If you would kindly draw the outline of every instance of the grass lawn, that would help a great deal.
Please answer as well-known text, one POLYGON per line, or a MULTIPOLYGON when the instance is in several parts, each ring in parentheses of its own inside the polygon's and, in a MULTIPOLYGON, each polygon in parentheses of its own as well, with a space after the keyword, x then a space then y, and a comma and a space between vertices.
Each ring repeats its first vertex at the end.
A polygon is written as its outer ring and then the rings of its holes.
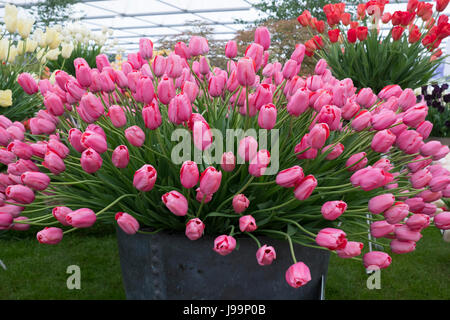
MULTIPOLYGON (((102 226, 92 230, 85 230, 67 235, 61 243, 55 246, 39 245, 32 232, 22 233, 9 233, 0 238, 0 258, 7 267, 6 271, 0 267, 0 299, 124 299, 117 245, 113 227, 102 226), (66 281, 69 276, 66 272, 68 265, 78 265, 81 269, 81 290, 67 290, 66 281)), ((361 264, 357 262, 344 260, 332 255, 326 289, 326 299, 450 299, 450 243, 443 242, 440 232, 434 228, 423 231, 424 237, 418 244, 415 252, 404 255, 393 255, 393 265, 381 272, 381 290, 369 290, 366 286, 367 277, 361 264)))

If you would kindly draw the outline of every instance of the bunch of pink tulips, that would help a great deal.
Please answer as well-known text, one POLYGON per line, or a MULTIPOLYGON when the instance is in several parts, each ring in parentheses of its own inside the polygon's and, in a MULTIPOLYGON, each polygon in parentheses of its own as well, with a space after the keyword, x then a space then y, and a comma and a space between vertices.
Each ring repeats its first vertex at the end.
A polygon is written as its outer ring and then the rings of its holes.
POLYGON ((256 252, 257 263, 262 266, 270 265, 277 258, 276 249, 268 243, 261 245, 260 239, 271 242, 266 236, 288 240, 294 262, 286 271, 286 282, 297 289, 312 279, 307 265, 296 260, 293 243, 332 251, 340 257, 362 261, 366 268, 387 268, 391 262, 391 256, 381 251, 368 251, 368 241, 385 246, 390 240, 390 250, 396 254, 413 251, 423 229, 432 224, 441 229, 450 229, 450 213, 437 208, 433 202, 443 197, 450 197, 450 172, 432 161, 446 156, 450 149, 436 141, 425 142, 433 125, 425 120, 427 109, 425 102, 417 102, 413 91, 394 84, 386 87, 377 94, 367 87, 357 92, 350 78, 339 80, 333 77, 324 59, 318 62, 313 75, 299 75, 306 47, 298 43, 290 59, 283 64, 269 61, 270 33, 262 26, 255 31, 255 42, 248 47, 243 58, 237 58, 237 45, 233 40, 226 45, 227 70, 211 67, 207 59, 208 41, 195 35, 188 43, 178 42, 170 56, 153 56, 153 43, 147 39, 141 39, 139 53, 130 53, 120 69, 113 69, 105 55, 98 55, 96 69, 81 58, 75 60, 76 75, 57 70, 54 84, 45 79, 36 83, 25 74, 20 82, 26 92, 42 95, 44 108, 30 121, 30 131, 0 115, 0 162, 8 167, 0 176, 0 229, 25 230, 35 225, 46 227, 37 233, 38 242, 57 245, 65 234, 79 228, 87 228, 102 220, 115 219, 119 227, 128 234, 173 230, 183 231, 192 242, 207 234, 217 236, 210 247, 223 257, 233 252, 240 237, 248 236, 254 239, 259 248, 256 252), (174 155, 181 136, 173 136, 178 130, 184 133, 191 151, 181 163, 174 161, 174 155), (229 129, 243 129, 233 145, 225 147, 216 132, 226 136, 229 129), (261 142, 264 134, 271 140, 270 146, 261 142), (265 129, 255 136, 248 129, 265 129))

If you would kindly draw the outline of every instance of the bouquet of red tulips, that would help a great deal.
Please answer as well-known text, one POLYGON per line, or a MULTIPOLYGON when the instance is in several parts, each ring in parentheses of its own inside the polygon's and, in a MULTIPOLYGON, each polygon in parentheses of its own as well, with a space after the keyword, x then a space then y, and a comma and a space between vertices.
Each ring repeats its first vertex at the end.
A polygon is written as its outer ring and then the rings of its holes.
POLYGON ((437 0, 434 12, 433 4, 416 0, 409 0, 406 11, 396 11, 392 14, 384 11, 387 0, 373 0, 357 5, 357 16, 352 19, 352 15, 345 11, 345 3, 324 5, 323 10, 327 18, 327 22, 314 18, 306 9, 297 19, 302 26, 319 33, 306 42, 306 54, 311 56, 315 54, 326 60, 332 71, 334 76, 340 79, 351 78, 357 88, 371 87, 376 93, 387 85, 397 84, 404 88, 416 88, 428 84, 436 69, 443 60, 442 51, 439 47, 442 41, 450 35, 450 26, 447 15, 442 13, 448 5, 449 0, 437 0), (387 34, 383 32, 386 28, 390 31, 387 34))
MULTIPOLYGON (((111 67, 105 54, 97 56, 95 68, 81 58, 74 60, 76 75, 57 71, 54 84, 46 80, 21 82, 26 92, 41 91, 44 107, 30 122, 31 133, 7 135, 1 140, 0 161, 8 167, 6 172, 0 174, 0 229, 26 230, 32 225, 45 227, 36 234, 40 243, 58 244, 65 234, 80 228, 88 228, 100 221, 115 221, 123 231, 130 234, 169 230, 183 232, 193 242, 206 234, 216 236, 211 248, 223 257, 233 252, 240 237, 252 237, 257 244, 256 260, 262 266, 271 264, 276 257, 276 248, 257 240, 263 235, 286 240, 290 246, 294 263, 286 272, 286 281, 293 287, 304 286, 311 278, 308 266, 297 260, 292 248, 294 243, 332 251, 340 257, 362 261, 367 268, 387 268, 392 261, 388 253, 367 250, 363 243, 389 244, 393 253, 413 252, 423 230, 433 222, 436 227, 447 230, 450 226, 450 212, 441 212, 432 202, 442 197, 450 197, 450 172, 431 161, 443 158, 450 149, 436 141, 424 142, 433 127, 426 119, 427 107, 425 103, 416 103, 414 92, 396 85, 387 86, 376 95, 368 87, 357 94, 351 79, 338 80, 332 75, 324 59, 318 62, 313 75, 306 77, 299 76, 306 47, 300 43, 284 65, 268 61, 271 34, 262 26, 255 31, 255 41, 247 49, 244 57, 237 58, 237 44, 231 40, 226 46, 227 70, 210 67, 207 56, 209 44, 205 38, 193 36, 188 43, 178 42, 169 57, 153 56, 153 43, 147 39, 141 39, 139 52, 130 54, 119 70, 111 67)), ((0 129, 18 125, 0 115, 0 129)))

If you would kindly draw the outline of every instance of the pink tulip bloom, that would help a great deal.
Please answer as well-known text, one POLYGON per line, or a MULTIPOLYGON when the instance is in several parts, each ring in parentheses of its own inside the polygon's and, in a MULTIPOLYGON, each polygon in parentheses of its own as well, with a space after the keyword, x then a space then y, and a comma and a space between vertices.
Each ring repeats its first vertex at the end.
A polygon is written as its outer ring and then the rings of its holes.
POLYGON ((420 149, 423 143, 423 139, 418 132, 417 132, 413 130, 406 130, 400 134, 397 139, 396 142, 397 147, 403 151, 407 154, 412 154, 417 153, 420 149))
POLYGON ((360 106, 355 102, 349 99, 347 101, 342 108, 342 117, 346 120, 351 120, 360 110, 360 106))
POLYGON ((157 176, 157 172, 155 168, 151 165, 147 164, 148 165, 143 165, 140 169, 135 172, 133 180, 133 186, 138 190, 146 192, 152 190, 154 186, 157 176))
POLYGON ((73 148, 77 151, 81 153, 82 152, 87 148, 81 144, 81 139, 82 133, 79 129, 75 128, 73 128, 69 130, 69 135, 68 139, 73 148))
POLYGON ((307 109, 309 105, 309 93, 307 89, 301 88, 303 89, 298 89, 291 97, 288 103, 286 108, 290 115, 298 117, 300 115, 304 113, 307 109))
POLYGON ((48 186, 50 182, 50 177, 44 173, 38 172, 26 171, 28 172, 24 172, 21 176, 21 180, 23 184, 33 189, 38 191, 42 191, 46 189, 48 186))
POLYGON ((52 214, 61 224, 65 226, 69 226, 70 225, 66 220, 67 213, 68 214, 72 212, 72 211, 70 208, 66 207, 56 207, 52 209, 52 214))
POLYGON ((258 123, 261 128, 268 130, 270 130, 275 126, 277 118, 277 110, 275 106, 273 104, 269 103, 261 107, 258 118, 258 123))
POLYGON ((256 230, 257 228, 256 222, 254 218, 250 215, 246 215, 239 218, 239 227, 242 233, 243 232, 252 232, 256 230))
POLYGON ((201 203, 201 202, 206 203, 210 202, 212 199, 213 194, 205 194, 199 189, 201 188, 197 188, 196 191, 196 200, 201 203))
POLYGON ((100 169, 102 165, 103 161, 99 153, 97 153, 94 149, 90 148, 89 148, 82 152, 82 154, 80 160, 81 166, 83 170, 90 174, 94 173, 100 169))
POLYGON ((211 166, 207 168, 201 173, 200 180, 200 190, 205 194, 213 194, 219 189, 222 177, 222 173, 221 172, 216 170, 214 167, 211 166))
POLYGON ((249 207, 250 203, 250 202, 247 197, 243 194, 239 194, 235 196, 234 197, 232 201, 232 205, 235 212, 239 214, 243 212, 249 207))
POLYGON ((112 154, 112 163, 118 168, 124 168, 128 166, 129 160, 129 153, 128 148, 124 145, 118 145, 120 146, 116 147, 112 154))
POLYGON ((62 229, 53 227, 45 227, 45 228, 37 233, 37 239, 40 243, 47 244, 57 244, 61 241, 63 237, 63 233, 62 229))
POLYGON ((85 88, 89 87, 92 83, 92 78, 91 69, 85 59, 81 58, 76 58, 74 61, 75 70, 76 78, 78 82, 81 86, 85 88))
POLYGON ((413 159, 414 162, 410 163, 407 165, 409 170, 414 173, 415 172, 428 166, 432 161, 432 159, 420 160, 425 158, 422 156, 418 156, 413 159))
POLYGON ((188 121, 192 113, 192 107, 189 98, 184 94, 179 94, 170 101, 168 111, 169 119, 172 123, 179 124, 183 122, 188 121))
POLYGON ((82 208, 71 212, 66 215, 66 222, 75 228, 88 228, 92 226, 96 221, 97 216, 96 215, 91 209, 86 208, 82 208))
POLYGON ((325 123, 321 123, 314 125, 309 134, 307 141, 309 145, 313 148, 318 149, 322 148, 329 136, 330 131, 328 125, 325 123))
POLYGON ((320 230, 317 236, 316 237, 316 243, 320 246, 330 249, 330 250, 343 249, 347 243, 346 234, 342 230, 333 228, 325 228, 321 230, 320 230))
POLYGON ((127 119, 124 111, 122 107, 117 105, 113 105, 109 107, 107 115, 110 119, 115 128, 119 128, 125 126, 127 122, 127 119))
POLYGON ((321 109, 317 116, 317 123, 326 123, 331 131, 339 130, 341 125, 341 109, 335 106, 331 105, 326 105, 321 109))
POLYGON ((25 186, 18 184, 16 185, 11 185, 7 187, 5 191, 5 195, 9 198, 14 200, 22 204, 29 204, 33 202, 35 198, 35 196, 33 190, 26 186, 25 186))
POLYGON ((377 251, 373 251, 366 253, 363 257, 363 261, 365 268, 370 269, 374 268, 381 269, 386 268, 391 264, 392 260, 392 258, 387 254, 383 252, 377 251))
POLYGON ((447 230, 450 229, 450 212, 446 211, 436 215, 434 218, 434 225, 438 228, 443 230, 447 230))
POLYGON ((206 38, 198 36, 192 36, 189 42, 189 49, 192 56, 196 56, 203 55, 207 54, 209 50, 208 42, 206 38))
POLYGON ((240 85, 245 86, 251 86, 255 82, 256 76, 255 70, 256 70, 255 62, 250 58, 248 57, 244 57, 239 60, 237 64, 236 75, 237 75, 237 79, 240 85))
POLYGON ((32 225, 23 223, 23 222, 28 220, 30 218, 22 216, 20 217, 15 218, 13 222, 14 222, 11 228, 12 230, 21 231, 27 231, 30 227, 32 225))
POLYGON ((289 267, 287 271, 286 270, 285 278, 287 282, 290 286, 294 288, 298 288, 305 285, 306 284, 311 280, 311 276, 309 268, 302 262, 297 262, 289 267))
POLYGON ((376 238, 384 237, 394 232, 395 228, 395 226, 383 220, 384 221, 376 221, 372 223, 371 222, 370 231, 371 235, 376 238))
POLYGON ((295 153, 297 158, 300 159, 314 159, 317 155, 317 149, 312 148, 307 141, 308 141, 309 133, 303 136, 299 144, 296 145, 294 149, 294 153, 295 153))
POLYGON ((142 110, 142 115, 146 128, 153 130, 157 129, 161 124, 162 122, 161 114, 157 103, 156 102, 152 102, 151 104, 145 106, 142 110))
POLYGON ((369 200, 368 205, 369 211, 374 214, 378 214, 382 213, 394 205, 395 199, 394 195, 390 193, 386 193, 386 194, 379 195, 374 197, 369 200))
POLYGON ((416 97, 413 90, 409 88, 408 88, 404 90, 403 91, 401 95, 400 95, 398 100, 399 102, 399 106, 403 111, 407 111, 410 108, 416 104, 416 97))
POLYGON ((362 88, 359 92, 356 97, 356 101, 360 106, 365 108, 368 109, 373 106, 377 99, 377 97, 373 92, 371 88, 362 88))
POLYGON ((413 241, 408 241, 396 239, 395 239, 391 241, 390 245, 391 251, 397 254, 409 253, 410 252, 414 251, 416 247, 416 243, 413 241))
POLYGON ((7 165, 14 162, 16 158, 16 155, 12 152, 8 151, 4 149, 0 149, 0 163, 7 165))
POLYGON ((233 153, 233 152, 229 151, 231 152, 225 152, 222 156, 222 158, 221 167, 223 171, 230 172, 234 170, 236 163, 236 158, 233 153))
POLYGON ((237 55, 237 45, 236 41, 232 40, 231 40, 229 41, 228 41, 225 47, 225 54, 227 58, 232 59, 236 57, 237 55))
POLYGON ((140 227, 138 222, 134 217, 127 213, 122 212, 118 212, 115 216, 115 219, 120 228, 126 233, 131 235, 136 234, 140 227))
POLYGON ((187 214, 188 208, 188 204, 187 200, 182 194, 177 191, 174 190, 167 193, 163 195, 161 199, 168 209, 174 214, 178 216, 184 216, 187 214))
POLYGON ((438 152, 433 155, 433 160, 436 161, 437 161, 445 157, 446 157, 447 154, 449 154, 450 150, 449 146, 445 145, 442 145, 438 152))
POLYGON ((189 220, 186 225, 185 236, 191 240, 196 240, 202 237, 205 228, 205 224, 198 218, 194 218, 194 219, 189 220))
POLYGON ((293 167, 280 171, 277 175, 276 179, 276 183, 281 186, 286 188, 295 187, 304 177, 303 169, 299 166, 293 166, 293 167))
POLYGON ((263 245, 257 250, 256 254, 256 258, 259 265, 263 266, 272 264, 273 260, 277 259, 276 258, 276 253, 275 249, 271 246, 263 245))
POLYGON ((327 220, 335 220, 345 212, 347 208, 347 204, 343 201, 327 201, 322 205, 321 210, 322 216, 327 220))
POLYGON ((254 42, 260 44, 263 48, 264 50, 268 50, 270 46, 271 41, 270 36, 271 38, 269 30, 265 27, 257 27, 255 31, 255 37, 254 42))
POLYGON ((235 248, 236 246, 236 241, 234 237, 225 235, 220 235, 222 236, 219 236, 215 239, 214 244, 213 250, 217 252, 219 254, 223 256, 230 254, 235 248))
POLYGON ((384 212, 384 216, 387 222, 391 224, 394 224, 398 223, 408 216, 409 212, 409 207, 406 203, 400 202, 396 202, 392 207, 388 209, 384 212))
POLYGON ((296 185, 296 186, 294 190, 294 196, 299 200, 306 200, 312 193, 317 185, 317 181, 315 177, 313 175, 309 175, 305 177, 296 185))
POLYGON ((404 113, 403 118, 403 123, 408 126, 411 127, 416 127, 424 121, 426 117, 428 112, 428 108, 425 103, 420 103, 410 108, 404 113))
POLYGON ((433 176, 433 177, 429 182, 429 186, 431 191, 434 192, 444 191, 446 188, 450 183, 450 176, 444 175, 440 175, 442 176, 433 176))
POLYGON ((336 251, 339 257, 342 258, 352 258, 360 255, 363 248, 364 244, 360 242, 356 242, 351 241, 347 242, 347 243, 343 249, 337 249, 336 251))
POLYGON ((11 152, 13 153, 19 158, 23 159, 28 160, 32 157, 33 153, 33 150, 30 145, 24 142, 17 140, 12 141, 14 142, 9 143, 6 149, 6 150, 11 152))
POLYGON ((56 94, 52 92, 47 92, 44 98, 44 104, 46 108, 52 115, 57 116, 61 116, 64 112, 64 105, 59 96, 56 94))
POLYGON ((28 95, 32 95, 38 92, 39 91, 38 86, 35 79, 28 73, 22 73, 18 76, 17 81, 19 84, 28 95))
POLYGON ((76 108, 83 121, 87 123, 92 123, 96 121, 103 115, 105 111, 102 103, 100 99, 89 92, 81 98, 79 106, 76 108))
POLYGON ((7 212, 0 212, 0 228, 9 228, 13 222, 14 216, 7 212))
POLYGON ((130 127, 125 130, 125 136, 130 144, 137 147, 140 147, 144 144, 145 140, 145 134, 143 130, 139 127, 135 125, 130 127))
POLYGON ((341 143, 336 144, 338 145, 331 144, 326 146, 322 149, 321 153, 323 153, 327 152, 328 149, 332 149, 331 150, 326 157, 327 160, 333 160, 337 158, 342 154, 344 150, 344 145, 341 143))
POLYGON ((256 155, 258 147, 258 144, 255 138, 251 136, 247 136, 242 139, 239 143, 238 151, 238 155, 247 162, 248 161, 252 160, 255 155, 256 155))
POLYGON ((182 165, 180 172, 180 180, 183 187, 188 188, 193 188, 197 183, 199 179, 199 171, 197 165, 194 161, 185 161, 182 165))
POLYGON ((423 122, 419 124, 416 128, 416 132, 417 132, 421 135, 423 139, 427 139, 431 133, 431 132, 433 128, 433 124, 429 121, 423 121, 423 122))
POLYGON ((346 167, 348 168, 348 171, 357 171, 363 168, 367 165, 368 161, 366 157, 366 153, 365 152, 361 152, 356 154, 355 154, 350 157, 349 158, 346 163, 346 167))
POLYGON ((371 143, 371 147, 375 152, 384 153, 388 152, 394 143, 396 139, 396 136, 389 130, 385 129, 385 130, 378 131, 374 136, 371 143))
POLYGON ((143 60, 144 59, 151 59, 153 54, 153 43, 150 39, 142 38, 141 38, 139 42, 139 52, 143 60))
POLYGON ((351 124, 352 128, 357 131, 361 131, 369 126, 370 122, 371 122, 372 116, 370 112, 366 110, 361 110, 355 117, 352 121, 351 124))
POLYGON ((249 172, 252 176, 257 177, 263 176, 266 169, 270 162, 270 154, 268 150, 259 150, 250 162, 249 167, 249 172))
POLYGON ((64 162, 58 155, 53 152, 50 151, 45 154, 44 162, 42 162, 42 165, 51 171, 53 174, 58 175, 66 169, 64 162))
POLYGON ((157 90, 157 95, 159 99, 162 104, 168 105, 170 101, 174 98, 176 94, 175 89, 173 82, 169 77, 165 76, 163 77, 162 77, 158 85, 157 90))
POLYGON ((420 189, 428 185, 429 182, 431 181, 432 177, 431 173, 426 169, 422 169, 417 171, 411 175, 410 180, 412 187, 416 189, 420 189))
POLYGON ((106 67, 110 67, 110 64, 108 58, 105 54, 100 54, 96 56, 96 65, 99 72, 102 72, 103 68, 106 67))

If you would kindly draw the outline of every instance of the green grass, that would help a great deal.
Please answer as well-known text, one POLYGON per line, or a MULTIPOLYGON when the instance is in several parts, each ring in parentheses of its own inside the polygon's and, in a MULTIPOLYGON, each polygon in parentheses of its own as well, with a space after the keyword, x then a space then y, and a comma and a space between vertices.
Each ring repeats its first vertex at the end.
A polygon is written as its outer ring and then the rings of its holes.
MULTIPOLYGON (((92 230, 85 230, 67 235, 61 243, 55 246, 40 245, 34 238, 34 232, 20 233, 9 233, 0 238, 0 258, 8 268, 7 272, 0 267, 0 299, 124 299, 117 245, 113 227, 98 227, 92 230), (69 276, 66 272, 68 265, 78 265, 81 269, 81 290, 67 290, 66 281, 69 276)), ((423 232, 424 236, 419 243, 415 252, 404 255, 393 255, 393 265, 381 272, 381 290, 369 290, 366 286, 367 275, 360 263, 341 259, 332 254, 326 290, 326 299, 450 299, 449 273, 450 275, 450 244, 443 242, 441 234, 433 227, 423 232)))

